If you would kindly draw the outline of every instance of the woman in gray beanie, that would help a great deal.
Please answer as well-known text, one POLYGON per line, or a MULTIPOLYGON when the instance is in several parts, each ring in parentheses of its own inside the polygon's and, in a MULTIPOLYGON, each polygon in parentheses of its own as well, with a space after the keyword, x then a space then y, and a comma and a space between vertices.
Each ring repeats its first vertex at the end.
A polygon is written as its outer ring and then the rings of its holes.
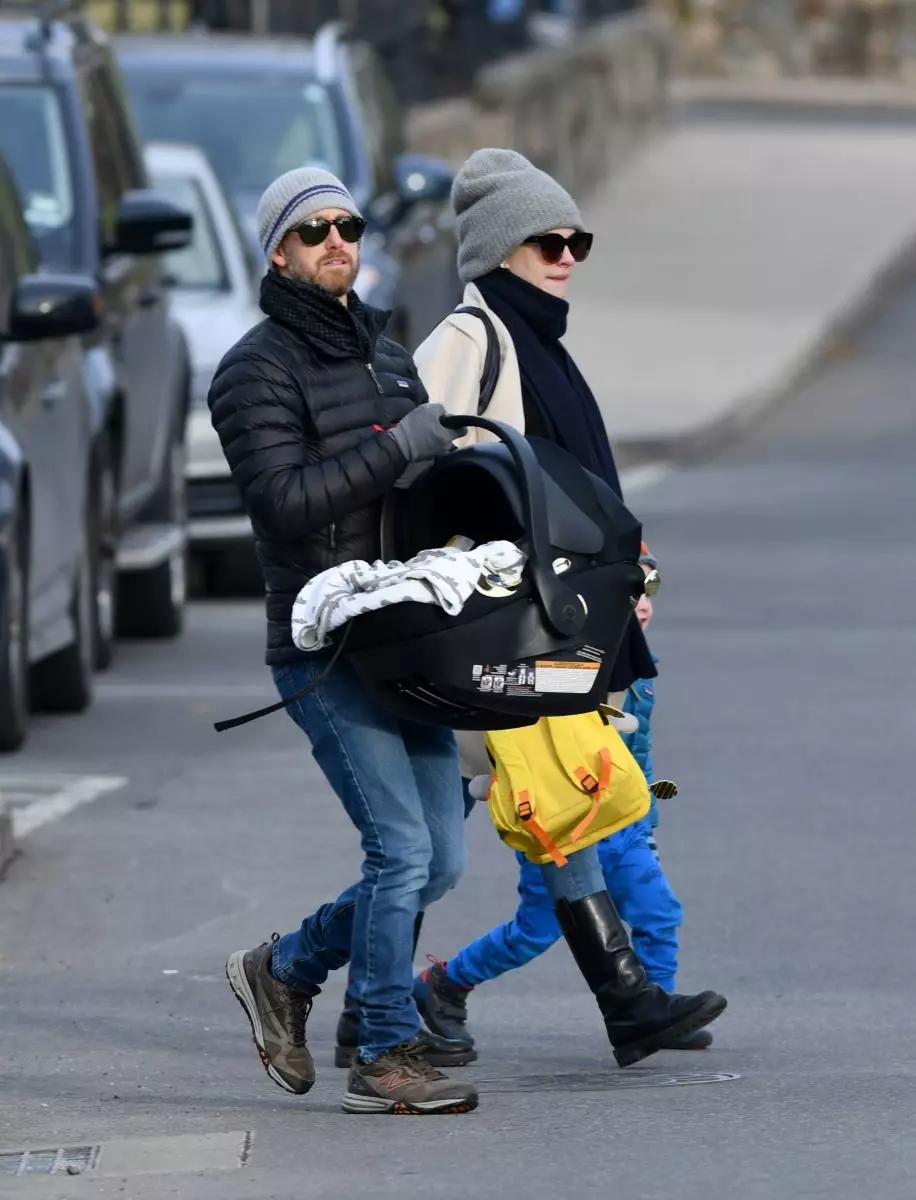
MULTIPOLYGON (((604 423, 593 394, 560 340, 566 332, 569 305, 565 296, 573 269, 588 257, 593 239, 572 196, 555 180, 514 150, 487 148, 474 152, 458 171, 451 192, 459 230, 458 271, 466 286, 462 304, 481 310, 495 329, 500 351, 500 370, 486 414, 527 434, 558 443, 622 496, 620 482, 604 423)), ((488 333, 479 316, 458 310, 448 315, 415 352, 414 359, 429 394, 453 413, 477 414, 488 333)), ((634 617, 615 666, 610 690, 621 694, 637 679, 655 678, 657 671, 643 635, 634 617)), ((491 435, 472 428, 459 446, 491 435)))
MULTIPOLYGON (((466 286, 463 303, 479 312, 453 312, 433 331, 413 356, 430 397, 454 413, 478 413, 490 323, 499 343, 499 373, 486 410, 489 417, 561 446, 621 495, 620 483, 603 420, 592 393, 562 343, 569 307, 565 297, 572 270, 588 257, 593 239, 574 200, 559 183, 512 149, 481 149, 472 154, 457 173, 451 194, 459 231, 458 270, 466 286)), ((564 936, 584 977, 595 994, 618 1062, 626 1066, 664 1048, 674 1048, 723 1012, 727 1001, 713 991, 690 997, 669 994, 648 981, 606 887, 596 845, 570 856, 567 867, 542 866, 543 879, 564 936)), ((468 983, 449 977, 447 962, 436 964, 416 979, 415 997, 428 1026, 445 1037, 470 1039, 464 1029, 468 983)), ((635 615, 612 673, 612 704, 621 708, 623 694, 636 680, 653 678, 658 673, 635 615)), ((480 735, 458 735, 464 776, 488 776, 490 768, 479 748, 480 735)), ((490 435, 471 429, 463 442, 490 435)))
MULTIPOLYGON (((527 434, 558 443, 621 495, 621 486, 604 423, 593 394, 562 343, 570 307, 565 296, 573 269, 588 257, 593 239, 572 196, 556 181, 514 150, 482 149, 474 152, 457 173, 451 193, 459 230, 458 271, 466 286, 462 304, 482 310, 496 331, 500 352, 500 370, 486 414, 527 434)), ((448 315, 415 352, 415 362, 429 394, 454 413, 477 413, 488 332, 480 317, 458 310, 448 315)), ((639 626, 634 618, 610 683, 613 693, 624 692, 636 678, 655 678, 657 671, 639 626)), ((473 429, 457 445, 491 435, 473 429)))

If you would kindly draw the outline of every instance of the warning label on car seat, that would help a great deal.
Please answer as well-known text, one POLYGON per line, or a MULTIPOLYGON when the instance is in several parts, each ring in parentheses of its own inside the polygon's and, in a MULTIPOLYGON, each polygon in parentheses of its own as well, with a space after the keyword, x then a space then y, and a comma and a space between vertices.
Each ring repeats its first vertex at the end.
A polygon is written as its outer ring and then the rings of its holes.
POLYGON ((587 694, 595 684, 600 664, 592 661, 572 661, 556 659, 554 660, 537 660, 535 666, 535 688, 540 693, 558 693, 587 694))
POLYGON ((472 678, 477 691, 482 693, 531 698, 553 693, 586 694, 594 687, 604 655, 602 650, 587 646, 567 654, 560 652, 548 659, 523 660, 510 664, 474 664, 472 678))

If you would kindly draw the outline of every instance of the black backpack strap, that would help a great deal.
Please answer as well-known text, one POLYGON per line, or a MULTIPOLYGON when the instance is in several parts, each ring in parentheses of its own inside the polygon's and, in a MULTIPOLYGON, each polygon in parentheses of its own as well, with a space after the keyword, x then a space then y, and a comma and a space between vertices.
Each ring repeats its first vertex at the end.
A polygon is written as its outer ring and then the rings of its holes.
POLYGON ((487 345, 484 364, 481 376, 478 415, 483 415, 489 405, 499 377, 501 362, 499 342, 495 327, 488 313, 480 307, 468 305, 459 307, 455 311, 461 313, 467 313, 478 317, 483 323, 486 331, 487 345))

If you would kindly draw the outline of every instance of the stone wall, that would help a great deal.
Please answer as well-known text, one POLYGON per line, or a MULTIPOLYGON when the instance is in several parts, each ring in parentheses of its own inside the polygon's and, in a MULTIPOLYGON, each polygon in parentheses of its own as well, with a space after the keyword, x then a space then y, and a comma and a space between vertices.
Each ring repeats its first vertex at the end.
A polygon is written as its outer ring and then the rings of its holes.
POLYGON ((477 147, 504 146, 517 149, 579 196, 608 175, 666 116, 669 71, 671 24, 666 15, 646 10, 592 25, 568 46, 527 52, 488 67, 479 74, 471 98, 417 107, 410 115, 410 141, 412 150, 444 157, 457 166, 477 147))
POLYGON ((778 77, 853 77, 916 82, 916 0, 684 0, 678 5, 671 0, 671 12, 677 21, 676 58, 678 71, 695 75, 778 77))

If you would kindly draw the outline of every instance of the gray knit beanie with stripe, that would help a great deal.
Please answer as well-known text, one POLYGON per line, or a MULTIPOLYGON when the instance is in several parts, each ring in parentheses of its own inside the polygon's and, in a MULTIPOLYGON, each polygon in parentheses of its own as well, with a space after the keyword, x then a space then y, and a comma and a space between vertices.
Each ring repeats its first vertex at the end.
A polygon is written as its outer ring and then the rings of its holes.
POLYGON ((513 149, 483 148, 474 152, 459 169, 454 180, 451 196, 459 233, 458 270, 462 282, 470 282, 490 272, 529 237, 558 228, 585 229, 583 218, 575 201, 557 181, 513 149))
POLYGON ((257 207, 256 218, 260 244, 268 261, 286 233, 322 209, 338 208, 357 216, 361 215, 349 191, 339 179, 324 168, 307 166, 288 171, 270 184, 261 197, 257 207))

